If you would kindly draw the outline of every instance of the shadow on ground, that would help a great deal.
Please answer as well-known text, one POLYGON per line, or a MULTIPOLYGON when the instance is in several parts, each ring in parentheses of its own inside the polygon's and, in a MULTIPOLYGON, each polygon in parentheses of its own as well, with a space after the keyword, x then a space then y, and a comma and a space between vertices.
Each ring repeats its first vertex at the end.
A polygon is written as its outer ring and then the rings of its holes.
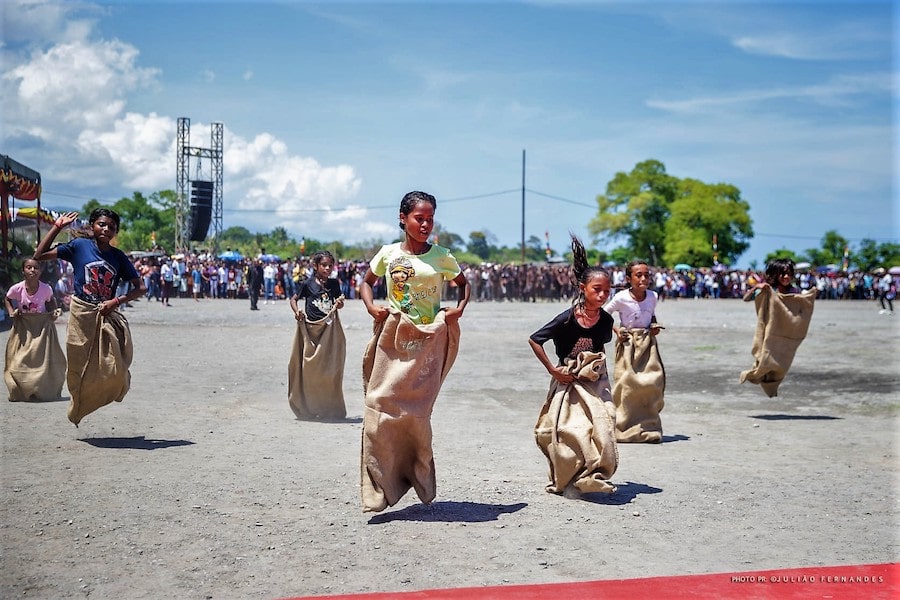
POLYGON ((761 415, 752 415, 751 418, 770 421, 787 420, 838 420, 842 418, 828 415, 802 415, 780 414, 763 414, 761 415))
POLYGON ((135 437, 103 437, 87 438, 79 440, 96 447, 114 449, 127 449, 150 450, 180 446, 194 445, 194 442, 187 440, 171 440, 147 439, 143 436, 135 437))
POLYGON ((393 512, 376 515, 369 520, 369 524, 381 524, 396 521, 446 522, 466 522, 471 523, 497 520, 500 515, 516 512, 527 506, 527 503, 518 503, 509 505, 446 501, 447 502, 435 502, 430 505, 419 504, 407 507, 393 512))
POLYGON ((617 491, 611 494, 597 493, 582 494, 578 499, 583 501, 597 504, 612 505, 623 505, 631 502, 640 495, 645 494, 657 494, 662 492, 662 489, 634 482, 627 482, 623 484, 616 484, 617 491))

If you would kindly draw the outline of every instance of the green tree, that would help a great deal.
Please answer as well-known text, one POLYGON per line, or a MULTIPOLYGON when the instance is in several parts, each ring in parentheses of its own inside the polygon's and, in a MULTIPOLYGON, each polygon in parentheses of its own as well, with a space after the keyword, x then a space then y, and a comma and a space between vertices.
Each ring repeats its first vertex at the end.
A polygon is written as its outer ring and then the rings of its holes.
POLYGON ((878 267, 880 263, 880 258, 877 245, 874 240, 866 238, 861 241, 858 248, 854 254, 854 263, 863 271, 868 272, 878 267))
POLYGON ((621 247, 614 248, 609 254, 609 260, 620 266, 625 265, 633 259, 634 255, 629 248, 620 246, 621 247))
POLYGON ((448 249, 453 253, 455 253, 464 247, 465 243, 461 236, 445 229, 441 225, 436 223, 432 232, 432 236, 438 244, 448 249))
MULTIPOLYGON (((525 258, 526 262, 541 262, 546 260, 548 256, 540 238, 532 234, 526 241, 525 248, 525 258)), ((521 250, 519 259, 521 261, 521 250)))
POLYGON ((666 250, 665 223, 670 214, 670 208, 677 195, 678 179, 667 174, 663 163, 652 159, 638 163, 630 173, 618 172, 607 185, 605 194, 597 197, 599 213, 588 223, 588 230, 594 235, 608 241, 624 238, 632 256, 648 257, 656 265, 666 250))
POLYGON ((858 249, 851 256, 851 261, 861 270, 865 272, 869 272, 879 267, 888 268, 892 266, 900 265, 900 244, 893 243, 889 242, 878 244, 874 240, 866 238, 861 241, 858 249))
POLYGON ((694 265, 711 265, 715 256, 723 264, 732 264, 749 246, 749 240, 753 234, 748 202, 742 201, 739 188, 729 184, 708 184, 695 179, 688 178, 679 181, 677 198, 670 204, 670 215, 664 226, 665 242, 664 263, 670 266, 683 262, 694 265))
POLYGON ((878 245, 878 251, 882 264, 885 268, 889 268, 893 266, 900 266, 900 244, 890 242, 886 242, 878 245))
MULTIPOLYGON (((791 250, 783 247, 767 254, 765 258, 765 263, 767 264, 776 259, 791 259, 795 264, 802 261, 803 257, 791 250)), ((755 270, 755 265, 751 265, 751 268, 755 270)))
MULTIPOLYGON (((593 235, 607 241, 624 239, 628 257, 646 259, 655 265, 688 262, 694 264, 712 264, 715 252, 722 263, 731 264, 747 249, 753 234, 748 202, 742 201, 738 187, 725 183, 709 184, 692 178, 680 179, 668 174, 663 163, 652 159, 638 163, 630 173, 618 172, 607 185, 606 194, 597 197, 599 213, 589 222, 588 229, 593 235), (713 249, 714 235, 717 239, 717 250, 713 249)), ((613 261, 620 262, 621 257, 614 251, 610 255, 613 261)))
POLYGON ((845 249, 849 246, 848 241, 834 230, 829 230, 822 236, 820 248, 811 248, 806 250, 806 254, 808 259, 812 264, 820 266, 830 264, 841 264, 845 249))
POLYGON ((490 255, 490 249, 488 245, 487 236, 485 232, 481 231, 472 231, 469 236, 469 241, 467 245, 467 250, 471 253, 476 255, 485 261, 490 255))
MULTIPOLYGON (((124 251, 151 249, 155 244, 167 249, 174 248, 174 210, 175 194, 170 189, 153 193, 149 198, 136 190, 131 197, 122 198, 109 207, 120 215, 121 223, 116 243, 124 251)), ((94 209, 104 206, 93 198, 83 206, 81 213, 82 218, 87 218, 94 209)))

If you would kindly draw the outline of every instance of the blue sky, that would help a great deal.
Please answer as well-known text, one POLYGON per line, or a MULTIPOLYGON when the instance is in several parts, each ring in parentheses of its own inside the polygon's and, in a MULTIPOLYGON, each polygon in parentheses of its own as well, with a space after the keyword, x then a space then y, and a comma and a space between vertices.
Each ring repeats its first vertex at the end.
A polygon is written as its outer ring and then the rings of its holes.
MULTIPOLYGON (((898 17, 891 2, 628 2, 309 3, 305 2, 104 2, 52 3, 13 0, 3 3, 2 89, 3 109, 0 151, 43 173, 44 205, 53 208, 79 207, 92 196, 104 201, 175 187, 176 118, 190 117, 192 145, 208 146, 210 122, 225 125, 224 227, 239 225, 266 232, 283 225, 293 236, 352 242, 394 239, 398 201, 407 190, 424 189, 438 197, 438 223, 467 240, 471 230, 487 230, 499 245, 518 246, 522 231, 522 151, 526 151, 525 233, 564 251, 569 230, 590 240, 586 227, 610 178, 646 159, 659 159, 673 176, 735 184, 750 204, 756 237, 737 264, 745 266, 781 246, 799 251, 817 246, 824 232, 834 229, 850 240, 898 241, 895 44, 898 17)), ((210 178, 210 165, 200 163, 199 178, 210 178)), ((612 248, 619 242, 599 239, 596 246, 612 248)))

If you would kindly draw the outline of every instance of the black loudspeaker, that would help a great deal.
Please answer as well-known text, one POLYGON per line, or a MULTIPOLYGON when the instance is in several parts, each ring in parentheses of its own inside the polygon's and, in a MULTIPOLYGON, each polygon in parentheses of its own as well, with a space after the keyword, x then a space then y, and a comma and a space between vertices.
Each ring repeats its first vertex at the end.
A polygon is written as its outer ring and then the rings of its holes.
POLYGON ((189 229, 189 241, 202 241, 206 239, 211 220, 213 187, 213 182, 205 181, 191 181, 191 195, 189 229))

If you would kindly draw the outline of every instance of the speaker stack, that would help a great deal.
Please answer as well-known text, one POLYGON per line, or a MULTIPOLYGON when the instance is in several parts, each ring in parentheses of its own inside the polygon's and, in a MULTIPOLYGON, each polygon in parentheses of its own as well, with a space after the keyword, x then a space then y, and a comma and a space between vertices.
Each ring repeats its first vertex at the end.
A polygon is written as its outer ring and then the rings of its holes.
POLYGON ((211 220, 212 210, 213 182, 209 181, 191 181, 190 215, 189 226, 189 241, 205 241, 211 220))

